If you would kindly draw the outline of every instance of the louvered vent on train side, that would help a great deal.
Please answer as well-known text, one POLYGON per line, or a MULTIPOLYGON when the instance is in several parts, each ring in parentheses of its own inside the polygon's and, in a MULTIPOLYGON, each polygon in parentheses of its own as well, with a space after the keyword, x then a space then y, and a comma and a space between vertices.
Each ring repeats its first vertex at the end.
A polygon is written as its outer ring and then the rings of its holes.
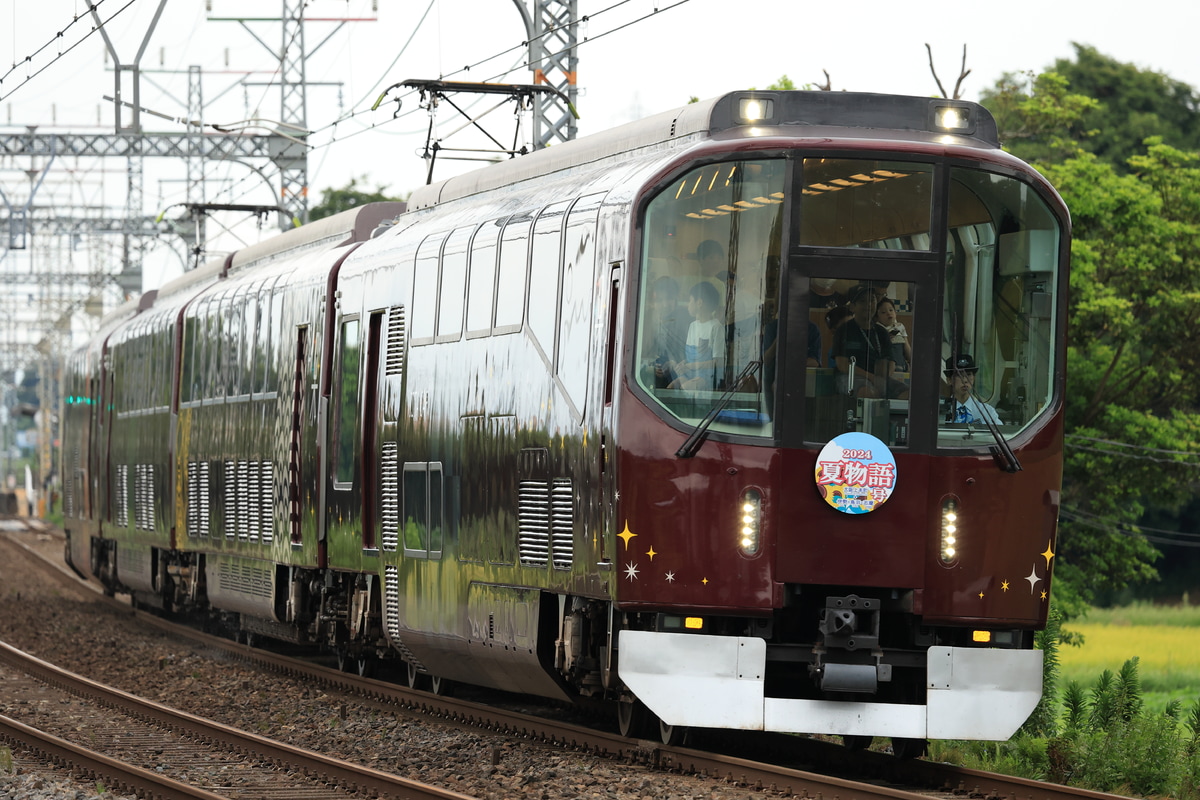
POLYGON ((551 543, 553 566, 559 569, 569 569, 573 566, 574 522, 574 494, 572 481, 568 478, 557 478, 552 482, 550 500, 551 543))
POLYGON ((128 527, 129 522, 128 511, 128 465, 118 465, 117 472, 116 520, 117 526, 123 528, 128 527))
POLYGON ((136 527, 140 530, 151 531, 155 530, 154 519, 154 466, 150 464, 140 464, 136 466, 135 481, 135 513, 136 527))
POLYGON ((385 376, 398 376, 403 375, 406 339, 405 311, 403 306, 395 306, 390 309, 388 321, 387 346, 385 368, 385 376))
POLYGON ((382 530, 381 541, 383 551, 395 552, 399 544, 399 482, 398 445, 394 442, 384 442, 381 449, 380 484, 381 526, 382 530))
POLYGON ((549 487, 546 481, 526 480, 519 483, 518 510, 518 545, 520 564, 527 566, 546 566, 550 544, 549 503, 549 487))
POLYGON ((209 504, 210 500, 209 469, 209 462, 189 462, 188 469, 187 524, 188 536, 209 536, 209 504))

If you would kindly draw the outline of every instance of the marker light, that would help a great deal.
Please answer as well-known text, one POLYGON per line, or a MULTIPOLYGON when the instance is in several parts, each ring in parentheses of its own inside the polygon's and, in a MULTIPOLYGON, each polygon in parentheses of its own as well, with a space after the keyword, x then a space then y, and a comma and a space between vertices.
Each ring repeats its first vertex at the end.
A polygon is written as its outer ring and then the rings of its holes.
POLYGON ((684 621, 684 628, 692 630, 702 630, 704 621, 702 617, 686 617, 684 621))
POLYGON ((972 641, 978 643, 988 643, 992 640, 992 635, 990 631, 982 630, 974 630, 972 633, 972 641))
POLYGON ((959 499, 953 496, 948 496, 943 502, 942 507, 940 533, 940 556, 943 563, 949 564, 956 560, 959 525, 959 499))
POLYGON ((739 504, 737 517, 739 536, 739 547, 745 555, 753 555, 758 552, 760 545, 761 511, 761 495, 756 489, 747 489, 743 495, 739 504))
POLYGON ((750 124, 771 118, 774 114, 774 100, 770 98, 762 98, 747 97, 739 99, 738 110, 738 119, 744 124, 750 124))

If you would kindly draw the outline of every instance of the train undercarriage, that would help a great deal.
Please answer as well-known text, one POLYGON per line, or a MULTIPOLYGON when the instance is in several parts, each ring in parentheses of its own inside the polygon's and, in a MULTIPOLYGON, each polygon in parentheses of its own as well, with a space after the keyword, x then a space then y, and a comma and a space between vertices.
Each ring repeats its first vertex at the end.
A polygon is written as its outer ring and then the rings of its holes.
MULTIPOLYGON (((923 626, 912 612, 909 592, 848 593, 836 587, 791 587, 792 602, 768 616, 685 616, 679 613, 620 613, 604 600, 536 593, 539 613, 553 618, 540 624, 533 657, 562 689, 562 697, 614 702, 621 734, 679 744, 691 727, 722 727, 839 734, 851 747, 863 747, 874 735, 891 737, 895 754, 908 758, 923 753, 927 738, 966 738, 942 718, 966 719, 1002 700, 1013 708, 1008 717, 1022 720, 1040 693, 1040 652, 1030 650, 1031 631, 992 632, 1002 649, 969 647, 969 628, 923 626), (992 693, 971 683, 996 683, 998 671, 1012 674, 992 693), (845 711, 853 706, 861 724, 853 725, 845 711), (1037 686, 1023 686, 1038 669, 1037 686)), ((426 665, 428 641, 389 634, 383 586, 376 575, 265 564, 267 571, 255 573, 218 556, 148 548, 144 553, 120 553, 110 540, 92 539, 92 571, 110 593, 129 592, 137 605, 191 618, 208 628, 251 642, 261 637, 312 646, 334 654, 341 669, 368 675, 385 662, 399 668, 410 686, 445 693, 455 679, 514 691, 503 679, 502 656, 477 646, 478 661, 449 677, 426 665)))

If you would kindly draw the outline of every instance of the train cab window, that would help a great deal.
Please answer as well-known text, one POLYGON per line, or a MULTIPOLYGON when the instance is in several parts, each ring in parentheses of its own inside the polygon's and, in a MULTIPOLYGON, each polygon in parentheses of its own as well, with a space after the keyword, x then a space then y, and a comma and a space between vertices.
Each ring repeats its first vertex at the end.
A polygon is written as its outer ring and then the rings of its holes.
POLYGON ((496 293, 495 332, 510 332, 519 330, 523 317, 531 220, 529 216, 513 217, 506 223, 501 239, 496 293))
POLYGON ((447 239, 442 258, 437 333, 438 340, 457 340, 462 333, 467 271, 467 250, 474 227, 456 229, 447 239))
POLYGON ((1009 177, 959 167, 951 171, 943 305, 941 315, 942 400, 938 413, 938 447, 980 447, 993 442, 992 424, 1006 437, 1014 436, 1050 408, 1055 385, 1054 342, 1061 333, 1054 328, 1061 228, 1044 200, 1029 186, 1009 177))
POLYGON ((699 424, 714 407, 723 404, 713 420, 710 431, 772 437, 771 399, 776 377, 776 342, 778 327, 780 251, 786 164, 780 160, 722 162, 694 169, 675 179, 650 201, 645 211, 637 320, 636 380, 644 392, 667 413, 689 425, 699 424))
POLYGON ((467 307, 467 336, 490 334, 493 318, 496 275, 496 252, 501 226, 501 221, 491 221, 483 224, 477 231, 471 244, 470 268, 467 307))
POLYGON ((404 551, 407 556, 439 558, 443 547, 443 483, 441 462, 405 462, 403 474, 403 531, 404 551))
POLYGON ((345 319, 341 324, 340 354, 334 400, 335 406, 333 439, 335 443, 335 457, 334 488, 350 488, 354 479, 355 455, 355 444, 357 440, 357 421, 359 405, 359 364, 361 348, 359 319, 345 319))
POLYGON ((927 251, 931 249, 930 237, 932 213, 933 167, 928 164, 859 159, 805 158, 803 164, 803 187, 800 200, 800 244, 808 246, 927 251))
POLYGON ((810 278, 807 350, 805 439, 823 443, 848 430, 869 433, 891 446, 908 445, 910 382, 913 354, 910 338, 916 319, 915 287, 905 282, 826 276, 810 278))

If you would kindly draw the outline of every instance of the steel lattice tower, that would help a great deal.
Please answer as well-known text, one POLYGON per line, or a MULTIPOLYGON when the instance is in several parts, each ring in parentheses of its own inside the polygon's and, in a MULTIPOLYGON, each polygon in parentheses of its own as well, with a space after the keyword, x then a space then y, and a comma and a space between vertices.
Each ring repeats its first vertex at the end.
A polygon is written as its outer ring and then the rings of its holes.
MULTIPOLYGON (((513 0, 524 19, 529 43, 529 65, 534 77, 534 83, 550 85, 564 94, 572 106, 577 105, 577 78, 578 60, 577 31, 579 19, 578 0, 534 0, 534 11, 532 16, 522 0, 513 0)), ((573 140, 578 133, 574 115, 560 97, 547 94, 538 97, 533 117, 533 145, 539 149, 552 143, 573 140)))
MULTIPOLYGON (((304 23, 303 18, 305 0, 283 0, 282 21, 282 41, 279 55, 281 100, 280 120, 285 134, 307 131, 307 118, 304 23)), ((293 148, 286 148, 273 157, 280 171, 280 204, 294 218, 307 223, 308 194, 307 148, 298 142, 293 148)), ((291 226, 290 220, 280 221, 284 229, 291 226)))

